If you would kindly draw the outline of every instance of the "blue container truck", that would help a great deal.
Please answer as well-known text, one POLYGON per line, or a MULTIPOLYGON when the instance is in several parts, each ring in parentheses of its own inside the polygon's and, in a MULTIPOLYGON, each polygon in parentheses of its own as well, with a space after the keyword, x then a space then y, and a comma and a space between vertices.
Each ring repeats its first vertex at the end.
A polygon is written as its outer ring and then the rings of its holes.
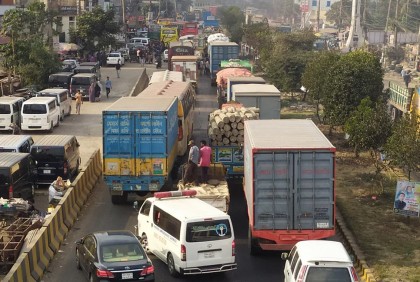
POLYGON ((172 188, 171 174, 177 155, 178 115, 178 99, 174 97, 122 97, 102 112, 103 130, 103 178, 110 191, 113 204, 123 204, 127 199, 128 193, 135 193, 141 196, 168 188, 172 188))
POLYGON ((216 85, 216 75, 220 68, 221 61, 233 59, 237 59, 239 55, 239 45, 234 42, 230 42, 214 41, 209 43, 208 49, 209 59, 209 63, 211 83, 212 87, 216 85))

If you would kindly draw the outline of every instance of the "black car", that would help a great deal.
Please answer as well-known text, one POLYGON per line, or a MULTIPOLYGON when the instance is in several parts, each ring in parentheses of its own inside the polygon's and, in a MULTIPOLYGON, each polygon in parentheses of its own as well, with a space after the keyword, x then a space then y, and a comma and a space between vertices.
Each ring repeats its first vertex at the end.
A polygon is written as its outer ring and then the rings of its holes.
POLYGON ((91 281, 154 281, 154 267, 151 261, 146 254, 138 240, 132 232, 124 230, 119 231, 110 231, 96 232, 88 235, 76 242, 76 262, 77 268, 82 270, 86 276, 91 281))

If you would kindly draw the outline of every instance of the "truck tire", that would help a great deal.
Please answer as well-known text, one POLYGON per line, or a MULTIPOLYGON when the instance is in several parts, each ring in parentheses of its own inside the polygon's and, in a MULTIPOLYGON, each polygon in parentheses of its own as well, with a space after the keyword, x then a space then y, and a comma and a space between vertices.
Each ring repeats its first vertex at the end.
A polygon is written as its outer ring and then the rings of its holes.
POLYGON ((261 254, 262 250, 260 246, 258 245, 258 241, 253 236, 252 238, 251 227, 249 227, 248 232, 248 243, 250 250, 250 255, 255 256, 257 256, 261 254))
POLYGON ((127 192, 123 192, 123 195, 119 196, 121 195, 113 195, 111 196, 111 200, 114 205, 121 205, 126 203, 127 201, 127 192))

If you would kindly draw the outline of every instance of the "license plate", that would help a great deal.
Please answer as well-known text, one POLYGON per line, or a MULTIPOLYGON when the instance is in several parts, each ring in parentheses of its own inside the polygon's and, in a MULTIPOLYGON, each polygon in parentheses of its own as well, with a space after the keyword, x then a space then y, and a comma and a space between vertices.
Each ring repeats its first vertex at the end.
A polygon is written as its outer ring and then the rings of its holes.
POLYGON ((51 170, 43 170, 43 173, 46 174, 51 174, 51 170))
POLYGON ((125 279, 133 279, 133 273, 122 273, 122 277, 120 278, 125 279))
POLYGON ((158 190, 158 185, 156 184, 150 184, 149 186, 149 190, 154 191, 154 190, 158 190))
POLYGON ((204 254, 204 258, 214 258, 214 252, 207 252, 205 253, 204 254))

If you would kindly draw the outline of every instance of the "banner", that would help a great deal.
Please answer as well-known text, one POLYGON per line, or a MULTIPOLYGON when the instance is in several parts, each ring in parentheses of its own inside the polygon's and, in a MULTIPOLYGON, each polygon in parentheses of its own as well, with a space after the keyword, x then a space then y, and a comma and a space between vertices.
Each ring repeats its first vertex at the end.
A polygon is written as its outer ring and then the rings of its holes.
POLYGON ((394 213, 395 213, 407 216, 415 217, 419 217, 420 209, 419 210, 420 204, 420 182, 398 181, 397 184, 394 202, 394 213))

